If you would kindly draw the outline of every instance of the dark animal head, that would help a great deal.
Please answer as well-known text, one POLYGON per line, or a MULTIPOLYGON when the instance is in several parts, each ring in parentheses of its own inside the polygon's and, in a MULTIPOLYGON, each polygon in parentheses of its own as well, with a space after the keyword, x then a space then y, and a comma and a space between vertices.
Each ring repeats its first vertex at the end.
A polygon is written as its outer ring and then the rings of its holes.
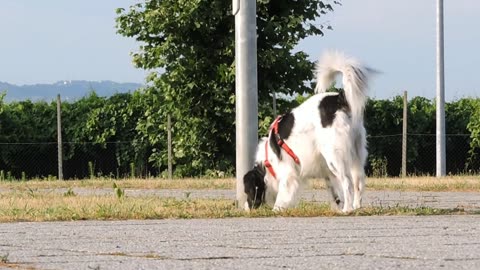
POLYGON ((247 195, 247 199, 248 205, 250 209, 254 208, 258 208, 264 202, 265 198, 265 191, 266 187, 264 179, 265 175, 265 170, 263 166, 259 164, 256 164, 253 169, 246 173, 243 179, 244 183, 244 190, 247 195))

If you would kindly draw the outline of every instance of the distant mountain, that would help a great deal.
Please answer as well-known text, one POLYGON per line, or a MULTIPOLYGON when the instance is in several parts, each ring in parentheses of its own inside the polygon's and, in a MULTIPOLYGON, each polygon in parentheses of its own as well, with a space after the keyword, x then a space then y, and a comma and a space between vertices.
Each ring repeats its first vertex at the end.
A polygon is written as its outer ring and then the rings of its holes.
POLYGON ((29 99, 33 101, 41 100, 50 101, 56 99, 57 94, 61 94, 62 100, 74 100, 83 97, 93 90, 100 96, 110 96, 116 93, 132 92, 143 85, 136 83, 119 83, 111 81, 91 81, 75 80, 73 81, 61 81, 51 84, 45 84, 23 85, 19 86, 3 82, 0 82, 0 93, 6 91, 5 101, 16 101, 29 99))

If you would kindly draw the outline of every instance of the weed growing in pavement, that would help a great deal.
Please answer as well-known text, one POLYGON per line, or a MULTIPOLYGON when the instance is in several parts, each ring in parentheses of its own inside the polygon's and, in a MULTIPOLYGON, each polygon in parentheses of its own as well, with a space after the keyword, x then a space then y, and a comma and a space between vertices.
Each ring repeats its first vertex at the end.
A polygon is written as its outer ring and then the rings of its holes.
POLYGON ((114 192, 118 199, 121 199, 125 197, 125 193, 124 190, 117 186, 117 185, 114 181, 113 186, 114 192))
POLYGON ((0 255, 0 263, 4 263, 4 264, 8 263, 8 258, 9 254, 8 253, 4 255, 0 255))
POLYGON ((71 197, 76 196, 76 195, 72 188, 68 188, 68 190, 62 195, 66 197, 71 197))

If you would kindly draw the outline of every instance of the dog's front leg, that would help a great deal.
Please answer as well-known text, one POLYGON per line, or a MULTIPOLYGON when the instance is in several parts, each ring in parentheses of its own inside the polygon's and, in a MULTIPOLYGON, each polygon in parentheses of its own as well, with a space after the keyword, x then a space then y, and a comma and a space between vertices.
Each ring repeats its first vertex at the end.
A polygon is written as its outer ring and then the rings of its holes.
POLYGON ((279 184, 277 197, 274 206, 273 211, 280 211, 286 209, 295 205, 296 201, 297 194, 300 187, 298 177, 290 175, 290 177, 279 178, 279 184))

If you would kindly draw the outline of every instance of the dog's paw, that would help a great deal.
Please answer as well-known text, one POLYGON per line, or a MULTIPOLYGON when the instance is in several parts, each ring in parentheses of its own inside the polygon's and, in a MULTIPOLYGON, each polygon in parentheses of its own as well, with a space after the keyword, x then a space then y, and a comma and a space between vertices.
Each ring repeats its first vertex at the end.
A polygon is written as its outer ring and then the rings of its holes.
POLYGON ((359 202, 354 202, 353 207, 354 210, 361 208, 361 203, 359 202))
POLYGON ((250 208, 248 203, 247 200, 244 204, 244 210, 248 212, 250 212, 250 208))
POLYGON ((344 214, 348 214, 352 212, 353 212, 354 208, 351 206, 345 205, 342 210, 342 211, 344 214))

